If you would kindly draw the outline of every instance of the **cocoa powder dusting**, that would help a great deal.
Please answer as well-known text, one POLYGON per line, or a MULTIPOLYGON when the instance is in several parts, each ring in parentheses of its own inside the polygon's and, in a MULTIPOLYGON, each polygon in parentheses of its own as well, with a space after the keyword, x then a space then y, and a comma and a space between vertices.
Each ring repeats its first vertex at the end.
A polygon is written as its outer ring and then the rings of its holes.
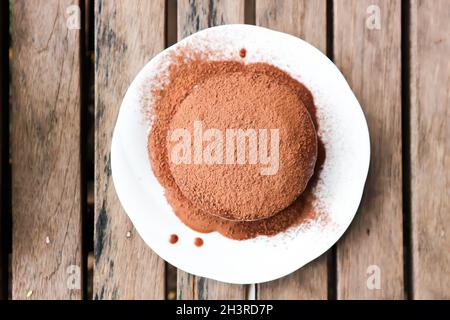
MULTIPOLYGON (((263 88, 269 90, 274 97, 296 96, 298 101, 291 104, 297 107, 297 113, 287 113, 292 121, 293 114, 296 125, 303 124, 300 128, 308 128, 306 119, 301 113, 302 106, 306 107, 310 118, 317 131, 318 123, 312 95, 302 84, 292 78, 286 73, 271 65, 262 63, 246 64, 236 61, 210 61, 202 58, 186 61, 181 57, 175 57, 169 68, 169 78, 167 84, 153 91, 154 99, 152 109, 154 120, 148 141, 148 152, 154 174, 165 189, 166 198, 181 221, 194 230, 203 233, 216 231, 229 238, 240 240, 252 238, 261 235, 272 236, 316 217, 318 213, 314 208, 315 199, 312 190, 317 182, 321 167, 325 159, 325 149, 322 141, 313 139, 311 134, 300 131, 296 128, 286 129, 293 124, 285 119, 276 125, 286 125, 285 137, 280 133, 280 170, 272 179, 271 183, 277 186, 271 191, 282 190, 271 198, 266 189, 256 188, 252 185, 242 185, 241 191, 252 189, 244 198, 225 198, 233 203, 221 202, 221 206, 230 205, 224 213, 229 213, 237 208, 244 208, 238 217, 243 217, 247 220, 258 218, 255 214, 275 203, 276 205, 267 210, 262 219, 251 221, 242 221, 224 219, 224 217, 236 218, 235 216, 218 213, 214 205, 208 207, 200 193, 191 194, 184 184, 181 189, 177 183, 188 183, 187 175, 171 165, 167 148, 167 139, 172 123, 184 101, 188 99, 194 88, 205 85, 211 97, 220 97, 224 89, 223 80, 227 79, 227 84, 238 83, 242 94, 238 98, 250 109, 246 114, 251 116, 254 108, 248 106, 258 106, 260 95, 248 94, 258 81, 264 84, 263 88), (300 161, 295 157, 302 154, 306 157, 300 161), (177 181, 174 177, 173 171, 177 171, 177 181), (276 202, 281 197, 283 201, 276 202), (293 147, 289 152, 288 147, 293 147), (303 180, 305 185, 301 186, 303 180)), ((216 196, 221 192, 226 195, 230 190, 221 186, 216 188, 220 174, 210 179, 203 179, 203 192, 209 188, 215 190, 216 196)), ((263 108, 254 119, 259 119, 253 127, 263 124, 270 129, 269 122, 283 116, 281 111, 275 116, 264 118, 264 112, 269 111, 263 108)), ((218 118, 224 116, 230 120, 230 114, 219 108, 215 110, 218 118)), ((176 125, 186 125, 180 116, 176 125)), ((189 109, 195 105, 195 101, 191 101, 189 109)), ((206 107, 211 104, 199 104, 206 107)), ((260 181, 265 187, 269 186, 260 181)))

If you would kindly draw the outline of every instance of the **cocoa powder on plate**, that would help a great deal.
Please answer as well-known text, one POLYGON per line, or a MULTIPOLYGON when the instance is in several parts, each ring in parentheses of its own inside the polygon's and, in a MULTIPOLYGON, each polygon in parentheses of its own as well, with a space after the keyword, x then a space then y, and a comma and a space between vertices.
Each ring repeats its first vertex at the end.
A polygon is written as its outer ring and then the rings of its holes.
POLYGON ((249 221, 268 218, 291 204, 305 188, 313 173, 317 152, 317 142, 315 129, 308 112, 295 92, 288 87, 277 83, 272 77, 261 73, 246 70, 236 72, 214 75, 194 87, 178 108, 170 123, 169 135, 183 131, 184 135, 189 134, 186 138, 168 142, 169 163, 172 176, 183 194, 193 205, 211 214, 231 220, 249 221), (203 130, 214 130, 215 137, 200 141, 203 130), (226 133, 239 131, 243 135, 238 139, 234 135, 227 144, 226 133), (262 134, 271 140, 257 143, 262 134), (267 156, 259 157, 258 151, 270 156, 271 161, 265 161, 267 156), (240 163, 237 162, 238 140, 239 140, 240 163), (203 149, 206 158, 210 163, 203 163, 203 149), (193 163, 193 154, 197 154, 197 164, 193 163), (185 163, 177 163, 182 155, 185 163), (254 146, 251 158, 250 143, 254 146), (211 145, 214 152, 207 152, 211 145), (278 139, 273 138, 272 133, 276 134, 278 139))
MULTIPOLYGON (((148 152, 154 174, 165 189, 166 198, 181 221, 194 230, 201 232, 217 231, 232 239, 248 239, 260 235, 274 235, 317 216, 314 204, 315 199, 312 192, 325 157, 324 147, 321 141, 317 141, 318 155, 317 161, 311 162, 311 150, 316 148, 315 140, 300 130, 296 134, 285 137, 287 145, 297 145, 300 150, 306 151, 302 154, 309 154, 310 163, 303 161, 300 165, 307 166, 315 163, 314 174, 307 186, 301 186, 302 180, 298 178, 299 172, 305 173, 306 169, 297 170, 297 176, 286 184, 284 180, 289 178, 289 170, 280 175, 274 175, 275 183, 278 187, 285 199, 274 206, 263 215, 264 219, 253 221, 238 221, 225 219, 210 209, 205 211, 204 203, 191 200, 196 198, 177 184, 173 174, 174 169, 169 160, 167 141, 172 122, 184 101, 192 92, 193 88, 206 83, 212 95, 220 95, 220 91, 214 92, 214 79, 230 77, 241 86, 256 79, 263 79, 263 82, 275 91, 271 94, 294 95, 298 98, 298 110, 305 106, 317 130, 318 126, 312 95, 303 85, 278 68, 265 63, 247 64, 236 61, 210 61, 202 57, 186 60, 182 57, 174 57, 169 69, 168 81, 161 87, 154 90, 152 106, 153 122, 148 141, 148 152), (302 132, 306 141, 299 142, 302 132), (297 186, 294 181, 300 182, 297 186), (245 80, 243 84, 239 79, 245 80)), ((265 200, 257 195, 267 192, 249 185, 244 187, 252 190, 250 198, 259 199, 259 203, 248 202, 247 207, 253 215, 246 215, 245 209, 239 213, 246 220, 261 218, 254 214, 266 206, 270 206, 271 199, 277 201, 276 197, 265 200)), ((249 99, 247 105, 258 104, 258 95, 250 95, 242 94, 242 100, 249 99)), ((207 192, 207 186, 218 186, 218 175, 212 179, 204 181, 203 192, 207 192)), ((244 201, 235 197, 230 208, 238 208, 244 201)), ((223 188, 216 188, 215 192, 226 194, 229 190, 223 188)), ((254 118, 264 119, 264 114, 259 114, 254 118)), ((280 151, 280 163, 284 162, 280 151)), ((227 217, 236 218, 236 216, 223 215, 227 217)), ((295 169, 290 173, 295 176, 295 169)), ((314 171, 310 169, 309 177, 314 171)), ((216 110, 219 115, 222 110, 216 110)), ((293 152, 298 155, 303 153, 293 152)), ((297 114, 299 120, 302 117, 297 114)))

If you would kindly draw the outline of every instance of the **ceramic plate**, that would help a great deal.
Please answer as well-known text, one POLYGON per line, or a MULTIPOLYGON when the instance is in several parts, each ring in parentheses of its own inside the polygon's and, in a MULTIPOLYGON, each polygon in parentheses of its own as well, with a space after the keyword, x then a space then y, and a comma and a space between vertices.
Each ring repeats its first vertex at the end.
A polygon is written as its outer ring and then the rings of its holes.
POLYGON ((113 181, 122 206, 146 244, 166 261, 180 269, 195 275, 230 283, 243 284, 258 283, 276 279, 295 271, 327 251, 342 235, 351 223, 360 202, 369 167, 370 147, 368 128, 362 109, 345 79, 335 65, 320 51, 301 39, 265 28, 247 25, 226 25, 203 30, 183 40, 160 53, 144 66, 131 84, 123 100, 112 139, 111 158, 113 181), (239 56, 239 50, 244 47, 247 51, 245 63, 266 62, 276 66, 307 86, 313 94, 320 126, 319 135, 326 145, 326 158, 320 179, 314 192, 320 200, 317 205, 322 213, 317 219, 290 229, 273 237, 262 236, 244 241, 231 240, 217 233, 201 234, 189 229, 176 217, 164 196, 164 191, 152 172, 146 149, 147 137, 150 127, 142 111, 143 98, 151 108, 151 88, 158 85, 157 81, 163 81, 170 63, 169 55, 186 46, 194 50, 206 50, 217 52, 210 57, 214 60, 230 59, 243 61, 239 56), (194 238, 199 236, 205 241, 201 248, 193 245, 194 238), (168 241, 171 234, 177 234, 180 240, 174 245, 168 241))

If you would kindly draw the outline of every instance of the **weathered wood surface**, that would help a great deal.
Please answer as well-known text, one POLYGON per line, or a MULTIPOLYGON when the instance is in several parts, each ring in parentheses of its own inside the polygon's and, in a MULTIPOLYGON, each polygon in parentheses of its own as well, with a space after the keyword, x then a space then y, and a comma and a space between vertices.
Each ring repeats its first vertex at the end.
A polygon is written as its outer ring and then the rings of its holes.
POLYGON ((5 132, 7 129, 7 120, 6 118, 8 106, 8 88, 9 84, 8 65, 8 30, 9 26, 8 11, 8 3, 4 1, 0 3, 0 188, 1 192, 0 199, 0 299, 7 299, 7 277, 8 255, 4 247, 5 236, 3 233, 5 226, 5 222, 6 216, 4 198, 6 189, 5 180, 5 175, 6 163, 8 155, 5 154, 4 149, 7 142, 5 140, 5 132))
POLYGON ((334 61, 346 78, 362 106, 368 123, 371 140, 371 163, 365 191, 359 210, 349 229, 337 245, 337 299, 363 299, 367 298, 382 299, 388 298, 397 299, 404 298, 402 204, 401 83, 401 1, 373 0, 335 0, 334 5, 334 61), (378 7, 380 15, 380 29, 370 29, 371 24, 377 13, 378 7), (377 290, 377 275, 380 275, 380 286, 377 290))
MULTIPOLYGON (((240 23, 244 22, 244 0, 226 1, 205 1, 207 0, 196 1, 180 0, 178 3, 178 39, 180 40, 185 37, 202 29, 209 27, 223 24, 240 23)), ((177 294, 178 299, 223 299, 227 300, 238 299, 245 299, 247 294, 247 290, 246 286, 240 285, 231 285, 208 279, 194 276, 179 270, 178 271, 177 294)))
MULTIPOLYGON (((450 299, 450 275, 449 184, 448 125, 450 36, 449 31, 450 0, 411 0, 410 6, 404 5, 410 16, 408 29, 401 29, 401 0, 300 0, 200 1, 178 0, 176 13, 168 23, 177 27, 178 39, 210 26, 248 21, 295 35, 313 44, 323 52, 327 52, 327 22, 327 4, 333 7, 333 54, 335 62, 348 81, 364 110, 370 128, 372 156, 370 172, 361 206, 353 223, 337 246, 336 288, 328 279, 327 254, 287 277, 257 286, 257 299, 326 299, 330 290, 336 289, 338 299, 405 298, 405 279, 411 279, 410 296, 415 299, 450 299), (402 182, 402 108, 409 108, 410 154, 403 154, 410 163, 410 191, 411 227, 409 255, 403 255, 403 227, 402 182), (409 85, 409 104, 402 105, 401 72, 408 68, 409 78, 403 85, 409 85), (380 28, 369 28, 379 7, 380 28), (407 50, 409 66, 401 63, 401 49, 407 50), (376 273, 380 270, 380 289, 376 289, 376 273), (407 47, 401 47, 402 36, 410 39, 407 47), (408 274, 404 275, 404 257, 411 258, 406 263, 408 274)), ((80 31, 67 29, 67 7, 83 3, 86 10, 90 7, 88 0, 40 0, 32 5, 27 0, 14 0, 13 5, 13 51, 10 117, 10 143, 12 166, 12 299, 82 299, 82 231, 81 167, 80 119, 81 111, 80 48, 89 48, 80 31)), ((163 299, 166 279, 164 262, 144 244, 124 212, 117 198, 111 177, 110 158, 111 137, 122 98, 129 84, 143 65, 154 55, 176 40, 176 32, 165 25, 166 6, 174 6, 177 0, 138 1, 96 0, 94 12, 86 12, 85 18, 95 13, 95 76, 95 246, 93 295, 95 299, 163 299)), ((230 285, 188 274, 178 270, 177 297, 185 299, 247 299, 254 286, 230 285)), ((3 15, 0 19, 0 109, 7 108, 7 48, 5 44, 7 29, 3 15)), ((6 263, 0 265, 0 298, 6 298, 4 278, 6 263)), ((1 126, 7 123, 0 111, 0 134, 7 131, 1 126)), ((0 4, 0 15, 7 13, 7 0, 0 4)), ((4 166, 0 170, 0 185, 4 176, 4 166)))
POLYGON ((79 2, 71 0, 51 1, 38 1, 29 6, 29 1, 18 0, 13 2, 12 14, 13 44, 11 126, 12 187, 13 243, 12 268, 12 299, 77 299, 81 298, 81 268, 80 133, 80 30, 68 30, 66 23, 66 8, 79 2))
POLYGON ((410 115, 411 151, 411 199, 412 219, 413 299, 450 299, 450 205, 449 201, 450 181, 449 127, 450 89, 450 34, 449 29, 450 1, 440 0, 438 1, 413 1, 411 5, 410 44, 410 81, 411 103, 410 115))
MULTIPOLYGON (((325 0, 313 1, 301 0, 303 1, 293 0, 280 1, 272 0, 256 0, 256 24, 261 26, 288 33, 301 38, 314 45, 324 53, 326 53, 327 39, 327 4, 325 0)), ((258 286, 257 295, 258 299, 327 299, 328 295, 328 284, 327 255, 323 255, 318 259, 304 267, 300 270, 288 276, 278 280, 262 284, 258 286)))
POLYGON ((142 66, 157 53, 164 49, 164 41, 165 1, 109 1, 97 0, 95 6, 96 59, 95 68, 96 78, 95 103, 96 107, 95 114, 96 139, 95 144, 95 192, 94 295, 94 299, 164 299, 165 272, 164 263, 141 239, 123 210, 115 192, 111 175, 110 158, 110 146, 114 127, 122 99, 128 86, 142 66))
POLYGON ((182 39, 202 29, 219 25, 237 23, 244 23, 244 0, 232 0, 234 1, 220 0, 213 1, 205 0, 198 0, 194 1, 184 0, 178 0, 178 38, 182 39))
POLYGON ((327 0, 321 0, 312 1, 304 0, 286 0, 282 1, 272 0, 256 0, 256 25, 267 27, 271 29, 291 34, 307 41, 326 54, 327 46, 327 0))

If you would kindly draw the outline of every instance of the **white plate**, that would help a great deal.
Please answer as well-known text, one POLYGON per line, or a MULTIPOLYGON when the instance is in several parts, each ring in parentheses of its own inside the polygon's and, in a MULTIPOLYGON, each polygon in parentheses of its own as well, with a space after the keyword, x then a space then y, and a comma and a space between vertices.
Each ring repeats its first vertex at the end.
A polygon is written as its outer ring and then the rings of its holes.
POLYGON ((325 252, 340 238, 351 222, 359 205, 368 171, 370 155, 370 143, 367 125, 362 109, 343 76, 333 63, 317 49, 300 39, 287 34, 273 31, 265 28, 247 25, 226 25, 203 30, 185 39, 154 57, 140 72, 129 87, 122 103, 113 136, 111 150, 111 161, 114 184, 120 201, 141 237, 159 256, 176 267, 193 274, 225 282, 240 284, 258 283, 276 279, 295 271, 325 252), (326 145, 327 157, 315 192, 321 198, 319 205, 326 214, 310 223, 299 226, 273 237, 262 236, 244 241, 231 240, 217 233, 201 234, 189 229, 176 217, 164 196, 164 191, 152 172, 146 149, 149 126, 142 112, 142 98, 146 99, 151 106, 151 87, 158 84, 152 80, 157 75, 166 74, 170 53, 187 44, 200 50, 214 49, 217 53, 212 59, 231 59, 242 60, 239 56, 240 47, 247 50, 246 63, 259 62, 268 62, 287 72, 310 89, 314 97, 320 126, 319 134, 326 145), (193 245, 194 237, 203 237, 204 245, 200 248, 193 245), (174 245, 167 240, 171 234, 177 234, 180 240, 174 245))

